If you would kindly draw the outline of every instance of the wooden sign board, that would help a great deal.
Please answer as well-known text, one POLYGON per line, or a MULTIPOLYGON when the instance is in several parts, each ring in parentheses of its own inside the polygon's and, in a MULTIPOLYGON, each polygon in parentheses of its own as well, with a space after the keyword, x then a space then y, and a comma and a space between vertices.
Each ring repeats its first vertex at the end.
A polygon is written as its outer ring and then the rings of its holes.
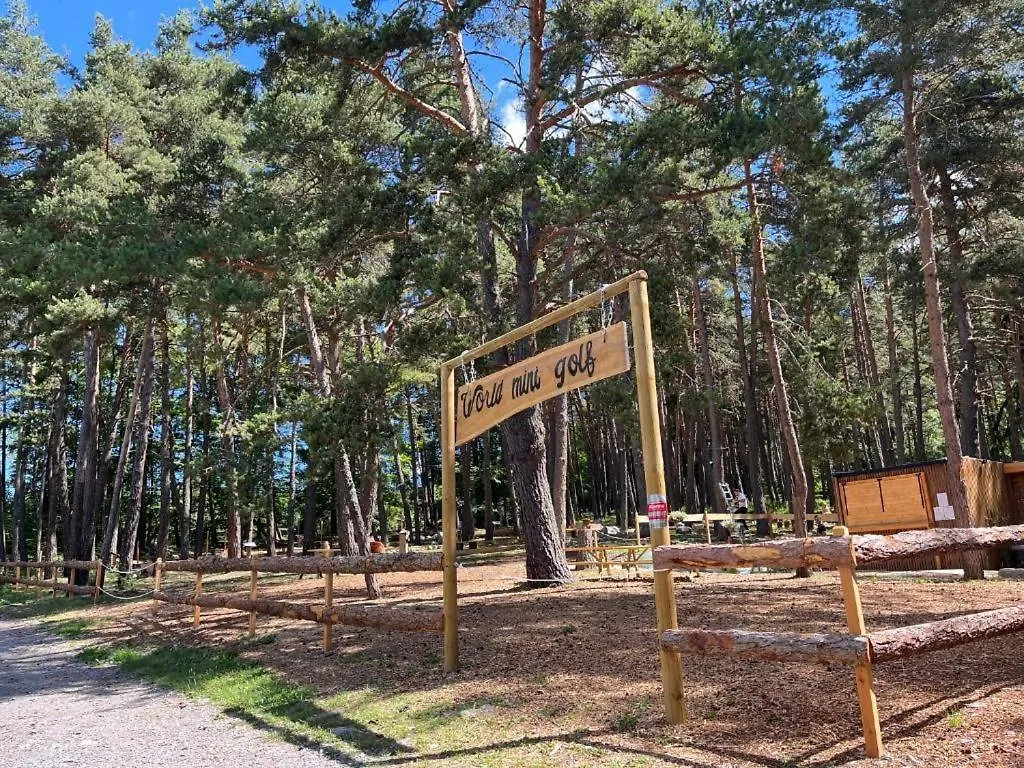
POLYGON ((465 384, 456 391, 456 445, 461 445, 512 415, 553 397, 630 370, 625 323, 620 322, 605 329, 544 352, 476 381, 465 384))

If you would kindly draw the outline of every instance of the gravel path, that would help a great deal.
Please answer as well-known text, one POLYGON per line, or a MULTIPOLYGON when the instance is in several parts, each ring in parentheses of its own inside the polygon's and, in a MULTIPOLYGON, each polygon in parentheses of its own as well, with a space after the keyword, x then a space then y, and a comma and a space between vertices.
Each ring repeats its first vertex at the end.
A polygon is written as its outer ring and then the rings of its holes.
POLYGON ((91 667, 75 659, 74 646, 44 631, 32 622, 0 619, 0 721, 3 725, 3 755, 0 764, 14 768, 53 768, 71 765, 93 768, 136 768, 149 765, 172 765, 176 768, 203 768, 220 765, 253 768, 335 768, 356 763, 285 743, 228 717, 214 707, 124 676, 113 667, 91 667))

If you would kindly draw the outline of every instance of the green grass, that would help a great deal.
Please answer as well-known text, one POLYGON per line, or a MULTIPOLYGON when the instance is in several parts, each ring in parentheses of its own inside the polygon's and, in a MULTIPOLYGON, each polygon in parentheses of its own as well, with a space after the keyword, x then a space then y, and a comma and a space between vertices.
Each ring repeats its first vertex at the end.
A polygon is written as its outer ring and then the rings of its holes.
POLYGON ((26 618, 59 614, 82 607, 85 603, 81 600, 70 600, 63 596, 55 598, 47 591, 43 591, 38 597, 34 588, 24 587, 16 589, 9 585, 2 585, 0 589, 0 613, 15 618, 26 618))
POLYGON ((98 624, 90 619, 69 619, 63 620, 57 619, 44 622, 48 630, 61 637, 71 639, 78 638, 86 634, 90 629, 94 629, 98 624))
POLYGON ((946 726, 952 729, 957 729, 965 727, 967 724, 967 718, 965 713, 961 710, 952 710, 946 715, 945 722, 946 726))

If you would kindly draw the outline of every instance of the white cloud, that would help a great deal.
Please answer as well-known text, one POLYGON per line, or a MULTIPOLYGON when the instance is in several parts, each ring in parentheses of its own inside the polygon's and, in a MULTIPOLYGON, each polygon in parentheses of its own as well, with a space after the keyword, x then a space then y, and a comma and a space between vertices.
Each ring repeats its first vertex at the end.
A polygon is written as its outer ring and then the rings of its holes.
POLYGON ((525 114, 521 99, 516 98, 505 102, 500 108, 498 115, 498 123, 505 131, 500 133, 504 141, 515 148, 522 148, 526 135, 526 125, 525 114))

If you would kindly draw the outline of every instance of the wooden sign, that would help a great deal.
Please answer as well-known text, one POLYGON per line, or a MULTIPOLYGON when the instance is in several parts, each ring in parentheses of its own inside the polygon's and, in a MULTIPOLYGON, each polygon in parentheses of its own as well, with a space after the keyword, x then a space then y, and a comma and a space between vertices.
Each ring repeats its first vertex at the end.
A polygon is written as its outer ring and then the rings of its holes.
POLYGON ((456 445, 461 445, 512 415, 553 397, 630 370, 630 363, 626 338, 626 323, 620 322, 600 331, 544 352, 476 381, 465 384, 456 391, 456 445))

